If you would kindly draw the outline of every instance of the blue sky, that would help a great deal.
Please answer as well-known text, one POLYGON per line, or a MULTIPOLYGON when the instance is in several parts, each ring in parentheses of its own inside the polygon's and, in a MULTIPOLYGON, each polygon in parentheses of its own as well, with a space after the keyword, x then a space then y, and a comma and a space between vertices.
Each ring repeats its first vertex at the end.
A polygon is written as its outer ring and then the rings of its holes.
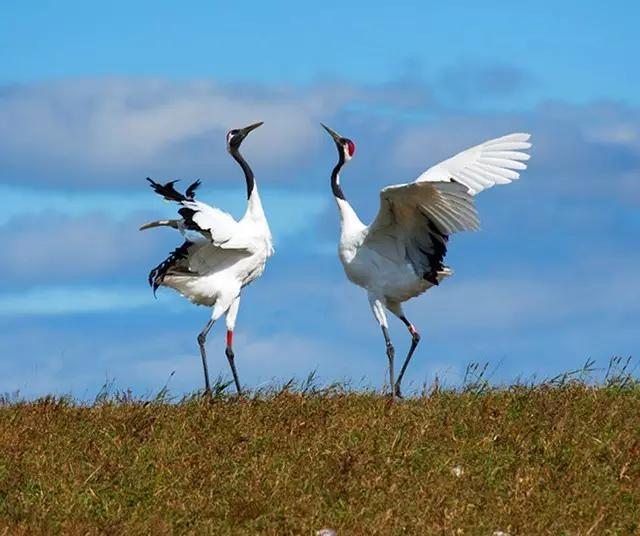
MULTIPOLYGON (((178 8, 174 2, 33 2, 4 3, 0 9, 0 182, 3 279, 0 283, 0 390, 34 396, 52 392, 91 397, 106 379, 141 393, 157 390, 167 381, 176 394, 200 388, 201 374, 195 338, 209 314, 164 289, 155 300, 146 284, 146 275, 180 239, 169 231, 137 233, 138 224, 173 211, 147 188, 143 177, 203 179, 202 199, 240 216, 244 201, 243 177, 224 149, 224 131, 261 119, 266 124, 242 146, 256 172, 276 242, 276 254, 262 279, 243 293, 236 343, 240 378, 251 386, 316 371, 323 382, 348 378, 359 384, 381 384, 386 362, 384 346, 362 290, 349 286, 336 257, 337 216, 328 185, 336 151, 318 123, 325 122, 356 141, 358 154, 343 176, 345 192, 365 221, 375 216, 380 186, 414 178, 427 167, 471 145, 515 130, 532 132, 534 145, 530 167, 517 183, 484 192, 478 199, 483 231, 452 238, 447 260, 457 274, 442 286, 409 303, 405 310, 424 336, 408 378, 416 387, 438 375, 452 385, 460 381, 467 362, 490 361, 496 382, 553 375, 594 358, 602 367, 612 355, 639 355, 640 255, 640 74, 633 61, 640 51, 635 26, 640 10, 635 2, 487 2, 324 2, 317 8, 301 2, 191 2, 178 8)), ((212 373, 227 375, 222 328, 217 326, 208 346, 212 373)), ((392 320, 392 334, 400 355, 410 343, 403 327, 392 320)))

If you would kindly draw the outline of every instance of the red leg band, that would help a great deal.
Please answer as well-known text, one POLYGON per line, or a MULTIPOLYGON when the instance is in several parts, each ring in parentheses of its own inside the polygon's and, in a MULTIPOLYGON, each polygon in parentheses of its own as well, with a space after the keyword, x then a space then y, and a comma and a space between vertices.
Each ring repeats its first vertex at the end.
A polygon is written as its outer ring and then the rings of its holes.
POLYGON ((227 337, 226 339, 227 343, 227 347, 231 347, 233 343, 233 331, 229 330, 227 332, 227 337))

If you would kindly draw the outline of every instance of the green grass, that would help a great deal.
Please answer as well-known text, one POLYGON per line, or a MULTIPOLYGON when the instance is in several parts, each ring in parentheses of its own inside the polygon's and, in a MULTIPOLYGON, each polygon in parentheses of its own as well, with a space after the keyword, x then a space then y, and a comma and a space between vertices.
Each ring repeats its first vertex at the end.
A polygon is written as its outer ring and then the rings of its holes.
POLYGON ((380 394, 349 392, 336 388, 295 390, 290 388, 238 398, 219 394, 209 401, 195 396, 172 404, 165 400, 137 401, 125 396, 103 396, 93 405, 81 405, 67 399, 48 398, 31 402, 7 401, 0 406, 0 534, 235 534, 312 535, 320 528, 336 528, 338 535, 402 534, 489 535, 501 530, 511 535, 563 534, 570 535, 637 534, 640 530, 640 387, 634 381, 615 381, 600 387, 564 379, 542 385, 492 388, 478 381, 461 390, 436 390, 394 404, 380 394))

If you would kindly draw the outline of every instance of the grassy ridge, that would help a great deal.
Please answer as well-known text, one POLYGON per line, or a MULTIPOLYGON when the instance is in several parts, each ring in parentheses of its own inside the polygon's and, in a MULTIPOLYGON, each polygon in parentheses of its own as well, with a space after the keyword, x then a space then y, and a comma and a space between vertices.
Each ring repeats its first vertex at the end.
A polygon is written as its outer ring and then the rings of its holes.
POLYGON ((491 534, 500 530, 512 535, 561 534, 635 534, 640 530, 640 386, 599 388, 573 382, 566 385, 437 392, 394 404, 374 393, 282 392, 239 399, 218 396, 211 401, 194 398, 177 403, 104 400, 91 406, 79 406, 65 400, 52 399, 0 405, 0 534, 174 534, 312 534, 324 527, 336 528, 339 536, 355 534, 491 534))

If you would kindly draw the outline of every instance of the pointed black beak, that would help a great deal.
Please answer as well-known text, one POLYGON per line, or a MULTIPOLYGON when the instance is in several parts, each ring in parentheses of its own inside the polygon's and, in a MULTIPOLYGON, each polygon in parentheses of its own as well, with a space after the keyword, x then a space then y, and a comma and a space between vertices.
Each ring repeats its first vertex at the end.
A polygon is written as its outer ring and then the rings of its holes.
POLYGON ((245 137, 252 131, 263 125, 263 122, 257 122, 241 129, 239 129, 239 131, 243 138, 245 137))
POLYGON ((332 137, 337 144, 340 144, 342 139, 342 136, 341 136, 336 132, 327 126, 322 123, 321 124, 321 125, 332 137))

